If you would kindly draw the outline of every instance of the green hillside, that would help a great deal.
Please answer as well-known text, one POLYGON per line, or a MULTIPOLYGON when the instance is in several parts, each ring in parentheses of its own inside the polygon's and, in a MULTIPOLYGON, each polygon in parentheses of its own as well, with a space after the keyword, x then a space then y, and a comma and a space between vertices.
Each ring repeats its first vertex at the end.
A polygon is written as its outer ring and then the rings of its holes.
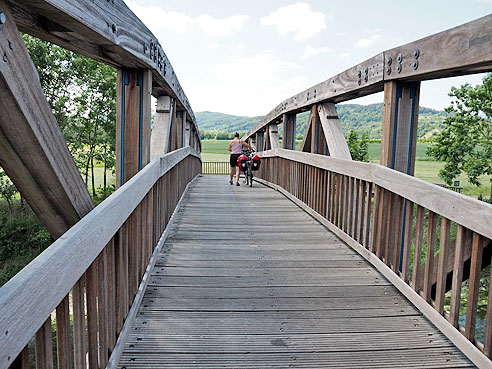
MULTIPOLYGON (((383 103, 369 105, 347 104, 337 105, 338 113, 345 133, 354 130, 361 132, 367 132, 371 139, 381 139, 381 125, 383 110, 383 103)), ((224 131, 231 133, 248 130, 258 122, 262 117, 249 117, 228 115, 219 113, 209 112, 196 112, 199 129, 203 131, 212 131, 217 132, 224 131)), ((442 128, 442 122, 447 115, 446 112, 423 107, 419 108, 419 117, 418 138, 430 138, 438 133, 442 128)), ((309 117, 309 112, 305 112, 297 115, 296 133, 303 134, 309 117)))

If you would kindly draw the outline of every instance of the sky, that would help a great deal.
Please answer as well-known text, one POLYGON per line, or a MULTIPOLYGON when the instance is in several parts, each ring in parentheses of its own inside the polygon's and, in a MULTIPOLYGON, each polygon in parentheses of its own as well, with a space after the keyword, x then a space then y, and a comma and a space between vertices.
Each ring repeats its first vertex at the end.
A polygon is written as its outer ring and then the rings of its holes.
MULTIPOLYGON (((307 0, 303 1, 259 0, 126 0, 127 4, 155 35, 164 49, 195 112, 209 111, 248 116, 265 115, 282 101, 385 50, 419 39, 492 13, 492 0, 423 0, 401 1, 377 0, 307 0)), ((459 86, 467 82, 474 85, 481 82, 483 74, 421 82, 420 106, 443 109, 451 103, 448 94, 451 86, 459 86)), ((382 92, 349 102, 364 104, 383 102, 382 92)))

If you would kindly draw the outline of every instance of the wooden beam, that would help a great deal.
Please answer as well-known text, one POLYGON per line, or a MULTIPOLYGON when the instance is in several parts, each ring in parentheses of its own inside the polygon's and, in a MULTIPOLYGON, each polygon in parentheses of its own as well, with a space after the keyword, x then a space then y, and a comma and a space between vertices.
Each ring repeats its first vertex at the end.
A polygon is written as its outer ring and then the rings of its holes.
POLYGON ((269 149, 276 149, 280 148, 280 143, 278 133, 278 128, 277 124, 270 124, 268 127, 268 141, 269 149))
POLYGON ((311 109, 311 141, 310 148, 311 148, 310 152, 317 154, 324 154, 325 141, 318 114, 317 109, 317 105, 313 105, 311 109))
POLYGON ((335 158, 351 160, 352 158, 344 135, 335 105, 332 103, 324 103, 318 105, 318 113, 324 133, 330 156, 335 158))
POLYGON ((324 102, 338 103, 384 90, 384 81, 398 80, 403 81, 419 81, 492 71, 492 14, 459 26, 399 47, 382 52, 373 57, 354 66, 283 101, 243 136, 243 140, 270 123, 278 119, 284 114, 293 114, 308 110, 312 105, 324 102))
POLYGON ((302 152, 311 152, 312 136, 312 125, 313 115, 311 110, 311 113, 308 119, 308 121, 304 132, 303 139, 301 143, 300 150, 302 152))
POLYGON ((385 82, 384 104, 382 130, 381 155, 380 164, 410 175, 414 175, 418 118, 420 82, 408 83, 395 81, 385 82))
POLYGON ((295 150, 296 146, 296 114, 283 114, 282 119, 283 127, 283 131, 282 148, 287 149, 295 150))
POLYGON ((93 203, 67 146, 62 133, 54 117, 50 106, 43 93, 37 73, 23 42, 6 1, 0 0, 0 8, 6 19, 0 34, 3 46, 0 62, 0 164, 43 224, 55 239, 60 236, 93 208, 93 203))
POLYGON ((81 0, 77 1, 63 0, 21 0, 15 2, 9 1, 15 5, 14 19, 22 31, 71 50, 117 67, 139 69, 150 69, 154 79, 152 90, 153 96, 168 95, 177 99, 179 109, 185 109, 189 119, 196 126, 196 119, 189 103, 170 62, 159 42, 152 33, 128 7, 123 0, 103 1, 81 0))
POLYGON ((184 140, 184 147, 186 147, 190 146, 190 141, 191 135, 190 128, 191 130, 191 125, 190 121, 186 120, 185 123, 184 140))
POLYGON ((260 152, 265 150, 264 143, 264 132, 263 130, 261 131, 256 132, 256 137, 257 151, 260 152))
POLYGON ((156 111, 154 119, 151 137, 151 160, 161 156, 170 151, 169 149, 170 143, 170 130, 174 104, 173 99, 169 96, 159 96, 156 103, 156 111))
POLYGON ((119 68, 117 76, 117 112, 116 147, 116 187, 118 188, 131 178, 150 162, 150 143, 151 95, 152 75, 150 70, 146 69, 133 69, 119 68))

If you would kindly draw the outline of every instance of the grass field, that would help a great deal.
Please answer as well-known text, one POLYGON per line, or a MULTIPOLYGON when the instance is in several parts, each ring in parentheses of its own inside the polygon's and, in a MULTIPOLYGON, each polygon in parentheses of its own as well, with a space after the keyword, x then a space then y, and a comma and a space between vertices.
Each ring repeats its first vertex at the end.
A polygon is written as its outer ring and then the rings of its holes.
MULTIPOLYGON (((430 143, 417 143, 416 158, 415 177, 432 183, 441 184, 445 182, 438 176, 439 171, 443 168, 444 163, 436 161, 426 155, 425 152, 430 143)), ((202 140, 202 157, 203 161, 229 161, 228 140, 202 140)), ((485 177, 481 177, 481 186, 477 187, 469 183, 464 174, 455 179, 460 181, 460 186, 464 188, 461 193, 477 198, 480 194, 485 197, 489 197, 490 193, 490 180, 485 177)), ((380 155, 380 143, 369 143, 369 160, 375 163, 379 163, 380 155)), ((302 141, 297 141, 296 145, 298 150, 302 141)))

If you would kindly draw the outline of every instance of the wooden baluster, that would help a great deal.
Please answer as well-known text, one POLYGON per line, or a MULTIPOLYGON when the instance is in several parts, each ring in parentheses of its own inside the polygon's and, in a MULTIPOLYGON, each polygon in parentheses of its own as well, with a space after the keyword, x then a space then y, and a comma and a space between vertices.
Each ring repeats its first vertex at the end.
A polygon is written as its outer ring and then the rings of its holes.
POLYGON ((88 269, 86 272, 86 286, 87 308, 88 352, 88 359, 89 369, 98 369, 98 346, 97 335, 98 331, 97 312, 97 258, 88 269))
POLYGON ((364 239, 363 243, 365 248, 368 249, 370 246, 369 242, 370 238, 371 228, 371 214, 372 202, 372 195, 373 185, 370 181, 368 184, 367 182, 367 190, 365 206, 365 219, 363 229, 363 235, 364 239))
POLYGON ((344 179, 343 184, 344 189, 343 210, 342 225, 342 229, 346 234, 347 230, 347 222, 349 214, 349 205, 348 207, 349 201, 349 177, 344 175, 343 178, 344 179))
POLYGON ((372 220, 372 227, 369 227, 369 232, 371 236, 370 249, 371 252, 374 253, 376 252, 378 239, 379 217, 380 211, 379 212, 380 202, 380 194, 382 190, 378 185, 374 185, 374 202, 372 220))
POLYGON ((35 349, 36 369, 53 369, 54 365, 53 364, 52 329, 51 324, 51 315, 41 327, 36 334, 35 339, 35 349))
POLYGON ((469 289, 468 294, 466 318, 464 336, 474 343, 475 339, 476 317, 477 313, 481 271, 481 266, 483 250, 483 237, 480 235, 474 232, 472 242, 472 249, 470 270, 469 289))
POLYGON ((358 216, 356 230, 356 240, 357 240, 359 244, 363 244, 363 229, 365 209, 366 184, 366 181, 362 180, 360 180, 359 198, 358 209, 358 216))
POLYGON ((116 292, 115 271, 115 241, 114 236, 107 247, 107 298, 108 306, 107 304, 108 312, 108 332, 107 349, 111 351, 116 341, 116 310, 115 296, 116 292))
MULTIPOLYGON (((488 294, 488 298, 486 318, 486 322, 484 342, 484 349, 483 351, 486 356, 490 358, 492 357, 492 268, 490 268, 489 279, 488 294)), ((492 259, 491 264, 492 266, 492 259)))
POLYGON ((327 171, 327 193, 326 212, 325 217, 331 222, 333 222, 332 217, 333 197, 332 198, 333 192, 333 178, 332 173, 331 171, 327 171))
POLYGON ((351 223, 352 219, 353 211, 352 213, 353 195, 353 178, 351 177, 347 177, 347 192, 346 211, 346 215, 344 221, 344 231, 350 236, 351 223))
POLYGON ((384 256, 384 260, 387 265, 390 266, 391 243, 394 238, 394 225, 393 210, 394 206, 393 205, 394 201, 393 200, 394 195, 391 191, 386 191, 387 200, 387 204, 384 210, 384 222, 386 226, 382 252, 384 256))
POLYGON ((57 352, 57 359, 58 369, 71 369, 71 356, 72 352, 70 342, 70 317, 69 296, 67 295, 61 302, 56 309, 56 330, 57 352))
POLYGON ((378 202, 377 225, 377 232, 376 230, 377 239, 375 247, 378 258, 382 259, 384 248, 383 242, 384 240, 384 235, 383 233, 385 229, 384 216, 386 210, 384 206, 385 204, 386 190, 380 187, 379 192, 378 202))
POLYGON ((29 356, 29 349, 27 345, 12 363, 9 368, 10 369, 29 369, 31 368, 29 356))
POLYGON ((423 298, 428 302, 430 302, 433 282, 433 268, 435 247, 437 216, 433 211, 429 211, 428 226, 427 233, 428 231, 427 244, 426 261, 425 266, 424 275, 423 298))
POLYGON ((415 291, 418 292, 420 287, 419 284, 421 269, 421 262, 422 252, 423 238, 424 216, 424 208, 419 205, 417 207, 417 214, 415 230, 415 245, 414 250, 413 269, 412 286, 415 291))
POLYGON ((460 307, 461 293, 463 274, 463 256, 465 244, 466 231, 464 227, 458 224, 457 226, 457 230, 455 246, 455 252, 453 268, 452 284, 450 308, 450 315, 449 320, 451 324, 457 328, 459 327, 459 313, 460 307))
POLYGON ((441 221, 440 244, 438 265, 437 280, 435 303, 435 308, 440 314, 444 314, 444 305, 446 289, 446 280, 447 276, 446 269, 446 265, 448 258, 449 251, 450 231, 450 220, 442 216, 441 221))
POLYGON ((86 347, 85 316, 85 301, 84 294, 85 276, 83 275, 75 285, 72 290, 73 320, 73 338, 74 360, 74 369, 86 369, 86 347))
POLYGON ((393 272, 397 273, 399 269, 400 261, 402 237, 401 238, 402 230, 402 224, 403 218, 402 220, 403 206, 403 198, 397 195, 393 195, 396 196, 396 202, 395 233, 394 238, 393 257, 392 268, 393 272))
POLYGON ((414 207, 414 203, 408 200, 405 200, 405 210, 404 233, 403 251, 402 268, 401 275, 403 280, 408 283, 409 281, 410 258, 412 241, 413 221, 414 207))
POLYGON ((107 292, 108 288, 107 283, 107 261, 106 246, 96 259, 97 269, 97 285, 98 289, 97 291, 98 299, 97 297, 98 319, 98 346, 100 367, 104 367, 106 364, 108 359, 107 344, 107 324, 108 320, 107 313, 107 292))

